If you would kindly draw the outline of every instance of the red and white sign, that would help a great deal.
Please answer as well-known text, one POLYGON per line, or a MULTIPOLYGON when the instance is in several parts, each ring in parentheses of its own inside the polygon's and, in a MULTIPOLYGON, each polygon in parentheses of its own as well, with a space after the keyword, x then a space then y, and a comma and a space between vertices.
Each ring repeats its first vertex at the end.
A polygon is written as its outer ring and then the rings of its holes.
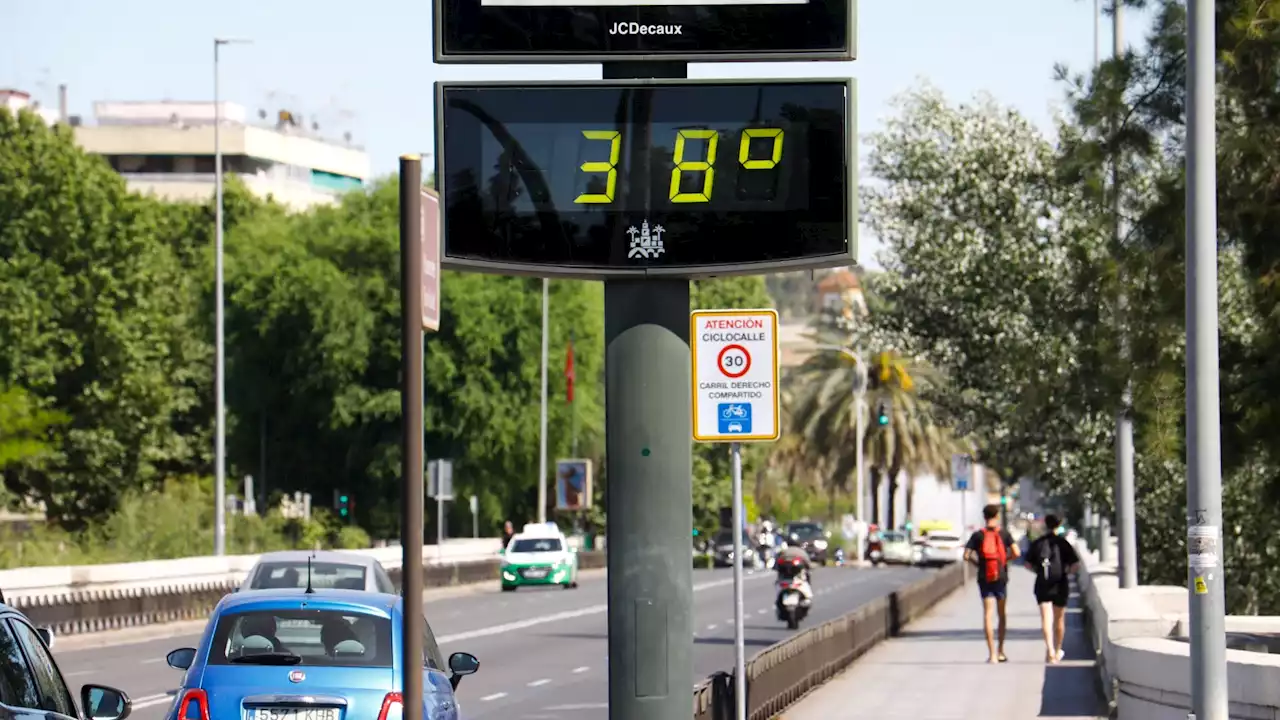
POLYGON ((739 378, 746 374, 751 368, 751 356, 748 350, 741 345, 733 344, 724 347, 717 356, 717 365, 722 374, 730 378, 739 378))
POLYGON ((693 440, 700 442, 765 442, 777 440, 780 434, 778 337, 778 315, 773 309, 735 309, 731 310, 699 310, 691 313, 692 390, 693 440))
POLYGON ((424 330, 438 331, 441 317, 441 282, 440 253, 442 232, 440 207, 438 195, 434 190, 424 188, 422 192, 421 207, 422 239, 422 324, 424 330))

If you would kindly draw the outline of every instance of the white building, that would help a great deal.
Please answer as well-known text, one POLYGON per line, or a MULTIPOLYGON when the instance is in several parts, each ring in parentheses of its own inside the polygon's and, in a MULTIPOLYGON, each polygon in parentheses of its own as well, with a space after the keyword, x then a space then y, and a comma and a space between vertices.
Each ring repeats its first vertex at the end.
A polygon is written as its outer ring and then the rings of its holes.
POLYGON ((54 109, 40 107, 38 103, 33 102, 29 93, 13 89, 6 89, 0 88, 0 107, 7 108, 12 114, 24 109, 35 113, 43 119, 47 125, 53 126, 59 119, 59 112, 54 109))
MULTIPOLYGON (((72 117, 77 142, 87 151, 104 157, 125 178, 131 190, 174 200, 204 201, 214 194, 214 129, 215 105, 211 102, 163 102, 100 102, 94 103, 95 125, 83 125, 72 117)), ((324 139, 307 130, 289 111, 279 111, 274 125, 266 123, 265 112, 259 112, 259 122, 250 121, 242 105, 226 102, 221 103, 221 145, 224 173, 237 173, 254 194, 274 199, 296 210, 335 202, 342 193, 363 187, 371 175, 370 161, 363 149, 348 142, 324 139)))

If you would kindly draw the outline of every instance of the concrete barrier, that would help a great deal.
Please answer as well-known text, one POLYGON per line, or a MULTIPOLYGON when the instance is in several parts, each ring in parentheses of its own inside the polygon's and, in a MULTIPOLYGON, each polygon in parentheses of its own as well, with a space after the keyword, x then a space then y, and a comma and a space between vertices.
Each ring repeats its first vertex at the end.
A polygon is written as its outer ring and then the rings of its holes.
MULTIPOLYGON (((1188 621, 1188 595, 1185 586, 1141 586, 1130 589, 1120 589, 1114 563, 1102 564, 1083 541, 1076 541, 1083 567, 1077 578, 1090 634, 1097 654, 1100 680, 1111 706, 1112 717, 1121 720, 1186 720, 1190 711, 1190 646, 1185 640, 1188 621)), ((1227 651, 1230 718, 1241 720, 1280 720, 1280 655, 1231 649, 1227 651)), ((1280 617, 1227 617, 1227 633, 1280 633, 1280 617)))
MULTIPOLYGON (((0 587, 7 603, 23 611, 35 624, 51 627, 58 635, 71 635, 204 618, 220 599, 239 586, 259 555, 183 559, 97 566, 33 568, 0 571, 0 587)), ((427 588, 498 581, 501 564, 499 539, 453 540, 442 546, 424 547, 424 578, 427 588)), ((401 575, 401 547, 347 551, 375 557, 386 567, 391 578, 399 587, 401 575)), ((594 569, 605 567, 604 552, 579 552, 579 568, 594 569)))

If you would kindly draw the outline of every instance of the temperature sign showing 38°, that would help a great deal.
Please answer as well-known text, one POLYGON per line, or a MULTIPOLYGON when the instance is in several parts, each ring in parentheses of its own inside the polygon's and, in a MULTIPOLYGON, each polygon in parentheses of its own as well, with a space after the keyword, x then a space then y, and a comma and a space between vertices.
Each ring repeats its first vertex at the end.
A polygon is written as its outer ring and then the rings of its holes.
POLYGON ((756 310, 702 310, 691 313, 691 340, 693 375, 693 438, 700 442, 775 441, 780 435, 778 399, 778 320, 776 311, 769 309, 756 310))

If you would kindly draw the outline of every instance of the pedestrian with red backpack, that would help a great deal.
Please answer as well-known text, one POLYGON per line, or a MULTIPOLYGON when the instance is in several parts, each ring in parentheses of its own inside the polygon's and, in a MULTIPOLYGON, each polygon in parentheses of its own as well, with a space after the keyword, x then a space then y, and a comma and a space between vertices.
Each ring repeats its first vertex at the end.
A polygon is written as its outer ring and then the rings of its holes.
POLYGON ((1008 573, 1008 564, 1020 557, 1020 550, 1010 533, 1001 528, 1000 515, 1001 507, 995 504, 984 507, 985 527, 973 533, 966 545, 964 557, 966 562, 974 563, 978 569, 978 587, 983 604, 984 618, 984 631, 989 653, 988 662, 994 664, 1008 661, 1004 651, 1006 632, 1006 608, 1008 573), (993 614, 998 617, 998 632, 993 634, 993 614))

